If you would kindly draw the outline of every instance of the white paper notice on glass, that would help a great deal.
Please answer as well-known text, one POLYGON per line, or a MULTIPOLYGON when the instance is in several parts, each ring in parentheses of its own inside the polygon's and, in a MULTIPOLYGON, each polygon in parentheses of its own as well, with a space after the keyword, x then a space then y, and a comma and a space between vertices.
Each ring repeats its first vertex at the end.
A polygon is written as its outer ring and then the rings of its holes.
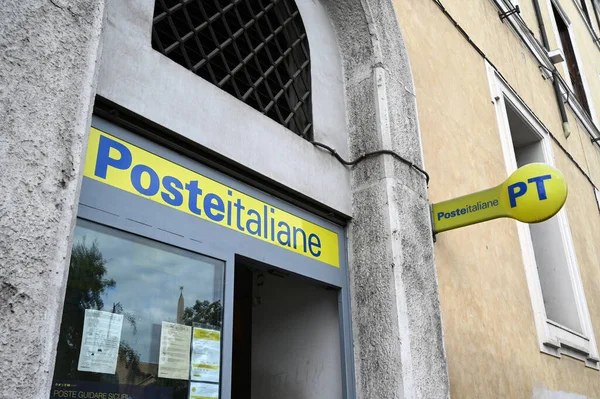
POLYGON ((220 385, 216 384, 197 382, 190 382, 190 392, 189 399, 206 399, 211 398, 218 399, 219 391, 219 386, 220 385))
POLYGON ((220 332, 216 330, 194 327, 193 332, 191 366, 191 380, 196 381, 219 382, 220 368, 220 332))
POLYGON ((79 360, 77 370, 81 371, 98 373, 113 374, 116 372, 116 367, 120 343, 123 320, 123 315, 98 310, 86 309, 85 314, 79 360))
POLYGON ((160 347, 158 374, 158 378, 180 379, 185 380, 189 380, 190 348, 190 344, 192 328, 190 326, 162 321, 160 347))

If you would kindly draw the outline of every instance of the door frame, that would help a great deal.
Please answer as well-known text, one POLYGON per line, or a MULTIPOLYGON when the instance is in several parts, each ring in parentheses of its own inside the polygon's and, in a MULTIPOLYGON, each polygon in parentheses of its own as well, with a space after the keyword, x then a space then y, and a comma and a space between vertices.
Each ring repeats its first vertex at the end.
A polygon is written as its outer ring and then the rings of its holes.
POLYGON ((240 233, 121 190, 86 177, 83 178, 78 214, 79 218, 131 233, 225 262, 223 306, 222 350, 220 392, 220 398, 231 398, 231 389, 233 311, 235 260, 236 255, 322 282, 338 289, 342 377, 344 398, 355 399, 354 364, 352 338, 346 234, 344 226, 340 226, 279 199, 178 153, 164 146, 140 136, 94 115, 92 122, 93 127, 257 199, 338 234, 340 268, 335 267, 240 233))

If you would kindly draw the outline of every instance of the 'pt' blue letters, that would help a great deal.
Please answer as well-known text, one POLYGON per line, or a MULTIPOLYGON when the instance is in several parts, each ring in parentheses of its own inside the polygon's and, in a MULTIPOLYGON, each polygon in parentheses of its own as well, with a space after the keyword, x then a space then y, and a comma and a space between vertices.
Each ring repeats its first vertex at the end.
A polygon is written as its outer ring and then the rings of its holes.
POLYGON ((513 184, 508 186, 508 193, 510 205, 511 208, 514 208, 516 205, 516 198, 522 196, 526 193, 527 189, 527 185, 523 182, 517 182, 513 184), (519 191, 515 191, 518 187, 519 191))
POLYGON ((544 183, 544 180, 548 180, 551 179, 551 175, 547 174, 549 175, 543 175, 528 179, 528 183, 532 183, 535 182, 537 187, 538 195, 539 200, 543 200, 547 199, 544 183))

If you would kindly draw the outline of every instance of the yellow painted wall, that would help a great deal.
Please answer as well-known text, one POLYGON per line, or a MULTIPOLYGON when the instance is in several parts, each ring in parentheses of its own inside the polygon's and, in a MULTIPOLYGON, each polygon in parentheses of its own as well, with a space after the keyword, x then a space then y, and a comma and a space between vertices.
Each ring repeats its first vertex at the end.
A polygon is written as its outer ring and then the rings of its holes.
MULTIPOLYGON (((540 352, 531 303, 515 221, 497 220, 448 232, 438 235, 435 250, 452 396, 456 398, 529 398, 537 387, 600 398, 600 372, 584 367, 583 362, 564 356, 558 359, 540 352)), ((499 184, 507 177, 494 106, 492 102, 484 60, 443 14, 433 0, 395 0, 396 10, 408 50, 417 93, 417 101, 426 168, 432 177, 429 186, 430 202, 437 202, 499 184)), ((569 184, 569 196, 566 206, 585 292, 597 341, 600 342, 600 217, 591 184, 579 167, 600 187, 600 147, 592 144, 583 127, 568 108, 572 134, 567 140, 564 136, 552 84, 542 78, 535 59, 506 23, 500 23, 497 10, 491 1, 440 0, 446 8, 566 150, 568 155, 557 145, 553 144, 556 166, 563 171, 569 184)), ((596 53, 586 59, 586 73, 600 66, 600 51, 586 44, 584 33, 578 32, 578 45, 596 53)), ((522 1, 523 18, 529 24, 536 24, 530 1, 522 1)), ((594 93, 594 105, 600 105, 600 86, 594 93)), ((547 18, 546 0, 539 0, 547 18)), ((529 27, 539 37, 537 24, 529 27)), ((552 43, 553 33, 547 30, 552 43)))

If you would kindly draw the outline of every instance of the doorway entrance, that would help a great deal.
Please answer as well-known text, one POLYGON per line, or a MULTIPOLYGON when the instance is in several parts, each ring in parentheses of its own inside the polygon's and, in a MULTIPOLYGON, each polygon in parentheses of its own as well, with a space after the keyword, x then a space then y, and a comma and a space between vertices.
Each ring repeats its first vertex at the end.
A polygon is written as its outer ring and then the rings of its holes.
POLYGON ((354 398, 351 335, 345 236, 343 228, 214 170, 165 147, 95 117, 90 135, 75 232, 73 251, 51 398, 75 397, 124 399, 333 398, 354 398))
POLYGON ((272 398, 307 399, 314 398, 335 399, 343 397, 340 329, 338 300, 340 292, 336 288, 284 270, 263 265, 237 256, 235 268, 233 360, 232 365, 232 399, 255 398, 268 399, 272 398))

